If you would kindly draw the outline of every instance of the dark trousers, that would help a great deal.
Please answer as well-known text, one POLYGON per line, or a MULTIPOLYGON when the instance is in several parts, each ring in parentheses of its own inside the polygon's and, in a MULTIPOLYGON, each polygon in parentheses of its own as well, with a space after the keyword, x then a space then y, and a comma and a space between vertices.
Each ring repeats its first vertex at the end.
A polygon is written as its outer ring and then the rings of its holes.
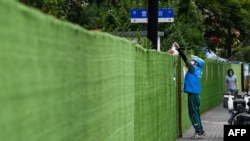
POLYGON ((191 121, 196 133, 198 133, 202 131, 203 131, 203 127, 201 122, 200 113, 200 96, 201 95, 197 94, 188 93, 188 105, 189 117, 191 121))

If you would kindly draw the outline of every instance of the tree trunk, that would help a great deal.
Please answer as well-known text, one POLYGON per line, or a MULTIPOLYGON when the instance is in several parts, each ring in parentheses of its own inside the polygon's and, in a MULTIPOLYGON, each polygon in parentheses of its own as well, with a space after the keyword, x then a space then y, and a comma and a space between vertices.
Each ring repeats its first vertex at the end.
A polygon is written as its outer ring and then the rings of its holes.
POLYGON ((228 32, 227 40, 226 44, 227 48, 227 55, 228 59, 231 59, 232 55, 232 35, 231 30, 232 30, 230 25, 228 25, 228 30, 227 28, 228 32))

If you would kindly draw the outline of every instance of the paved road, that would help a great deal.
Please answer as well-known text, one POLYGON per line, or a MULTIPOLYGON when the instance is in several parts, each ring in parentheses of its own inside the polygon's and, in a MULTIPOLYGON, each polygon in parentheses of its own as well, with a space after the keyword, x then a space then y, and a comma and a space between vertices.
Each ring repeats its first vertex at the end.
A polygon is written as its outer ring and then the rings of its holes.
POLYGON ((201 117, 203 125, 204 130, 206 134, 206 135, 204 138, 200 139, 193 139, 189 138, 194 134, 194 128, 191 126, 184 134, 183 132, 183 136, 177 139, 176 141, 190 141, 194 140, 205 141, 224 141, 223 135, 224 133, 224 125, 227 124, 228 124, 227 121, 229 119, 230 115, 227 110, 228 109, 223 108, 223 106, 222 104, 204 113, 201 117))

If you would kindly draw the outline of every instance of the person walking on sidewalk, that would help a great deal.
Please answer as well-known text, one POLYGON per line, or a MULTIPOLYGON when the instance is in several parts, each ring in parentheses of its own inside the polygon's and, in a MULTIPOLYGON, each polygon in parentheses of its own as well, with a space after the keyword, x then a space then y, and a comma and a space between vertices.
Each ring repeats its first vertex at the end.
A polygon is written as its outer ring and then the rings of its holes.
POLYGON ((192 62, 188 60, 184 53, 183 53, 179 47, 180 46, 176 46, 179 55, 185 63, 188 69, 185 75, 184 82, 184 92, 187 93, 188 97, 188 107, 189 117, 193 126, 195 130, 195 134, 190 138, 201 138, 206 135, 203 129, 203 126, 201 122, 200 113, 200 96, 202 88, 201 87, 201 79, 203 72, 203 67, 205 63, 206 62, 202 59, 198 57, 193 58, 192 61, 192 62))
POLYGON ((237 95, 238 91, 237 78, 235 74, 234 76, 234 72, 232 68, 229 68, 227 71, 227 75, 225 81, 225 90, 231 92, 233 94, 237 95))

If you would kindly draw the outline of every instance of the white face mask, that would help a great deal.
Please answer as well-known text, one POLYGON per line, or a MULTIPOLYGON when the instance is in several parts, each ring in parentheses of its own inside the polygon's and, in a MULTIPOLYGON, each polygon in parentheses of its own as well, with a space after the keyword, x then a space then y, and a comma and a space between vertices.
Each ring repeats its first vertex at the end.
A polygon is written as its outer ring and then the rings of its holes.
POLYGON ((191 63, 193 66, 195 62, 193 61, 191 61, 191 63))

